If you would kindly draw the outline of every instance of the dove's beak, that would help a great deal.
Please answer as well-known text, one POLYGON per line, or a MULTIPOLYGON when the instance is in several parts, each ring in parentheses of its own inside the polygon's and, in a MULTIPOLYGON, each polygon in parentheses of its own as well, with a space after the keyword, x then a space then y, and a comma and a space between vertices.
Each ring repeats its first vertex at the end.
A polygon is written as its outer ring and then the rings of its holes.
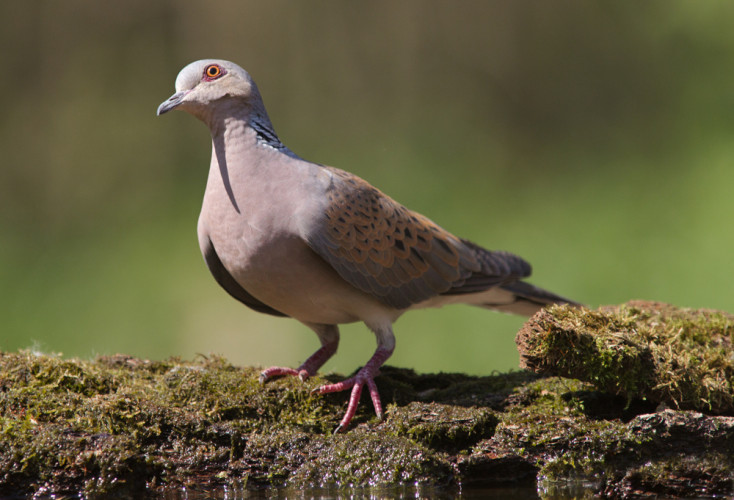
POLYGON ((175 92, 172 96, 158 106, 157 115, 159 116, 169 111, 175 109, 179 105, 180 105, 184 98, 188 93, 188 91, 184 91, 180 92, 175 92))

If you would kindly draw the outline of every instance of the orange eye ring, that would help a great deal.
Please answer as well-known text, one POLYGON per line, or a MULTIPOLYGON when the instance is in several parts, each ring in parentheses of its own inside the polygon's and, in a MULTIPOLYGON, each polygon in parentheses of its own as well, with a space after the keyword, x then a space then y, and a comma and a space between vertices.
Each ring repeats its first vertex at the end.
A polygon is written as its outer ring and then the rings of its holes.
POLYGON ((223 68, 217 64, 210 64, 205 68, 204 73, 204 80, 210 81, 218 78, 222 76, 225 72, 223 68))

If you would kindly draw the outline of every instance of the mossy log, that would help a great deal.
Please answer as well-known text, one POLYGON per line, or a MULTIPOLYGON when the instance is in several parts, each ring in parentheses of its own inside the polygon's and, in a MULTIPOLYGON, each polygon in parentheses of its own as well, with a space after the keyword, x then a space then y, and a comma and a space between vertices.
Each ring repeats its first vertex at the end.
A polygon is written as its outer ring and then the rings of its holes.
MULTIPOLYGON (((139 495, 174 488, 214 488, 220 486, 240 489, 329 487, 334 488, 421 485, 443 489, 483 487, 522 486, 551 493, 583 483, 586 492, 621 497, 651 494, 694 496, 734 494, 734 418, 680 409, 665 409, 642 390, 627 394, 604 382, 603 391, 588 382, 522 371, 478 377, 456 374, 416 374, 409 370, 385 367, 376 382, 387 405, 385 421, 377 422, 366 398, 347 433, 332 434, 344 410, 345 394, 313 395, 311 389, 338 376, 310 380, 278 379, 261 387, 256 368, 236 368, 217 356, 192 360, 145 361, 126 356, 103 357, 90 361, 24 352, 0 354, 0 495, 139 495)), ((548 325, 545 311, 529 321, 524 334, 541 320, 548 325)), ((552 309, 561 322, 566 310, 552 309)))

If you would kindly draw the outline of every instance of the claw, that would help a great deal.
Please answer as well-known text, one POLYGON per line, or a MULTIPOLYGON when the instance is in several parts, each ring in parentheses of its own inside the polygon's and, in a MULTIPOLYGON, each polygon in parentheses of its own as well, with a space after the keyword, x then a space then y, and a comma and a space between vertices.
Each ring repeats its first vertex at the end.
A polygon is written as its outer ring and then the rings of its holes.
POLYGON ((352 389, 347 409, 340 423, 334 432, 336 433, 341 432, 347 428, 356 413, 363 387, 366 385, 369 391, 376 415, 379 420, 383 419, 384 415, 380 397, 374 378, 377 374, 381 365, 391 352, 386 350, 382 350, 378 349, 375 354, 365 366, 355 376, 334 384, 324 385, 313 390, 312 393, 324 394, 352 389))

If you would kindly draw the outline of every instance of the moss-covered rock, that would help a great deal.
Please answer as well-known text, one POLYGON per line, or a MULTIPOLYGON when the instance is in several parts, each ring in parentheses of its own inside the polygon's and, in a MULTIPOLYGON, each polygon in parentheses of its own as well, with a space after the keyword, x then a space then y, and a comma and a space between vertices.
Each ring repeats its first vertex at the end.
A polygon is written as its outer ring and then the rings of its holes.
MULTIPOLYGON (((733 495, 734 418, 677 410, 657 410, 649 380, 614 385, 608 375, 591 383, 521 371, 479 378, 460 374, 416 374, 410 370, 384 367, 376 382, 387 405, 385 421, 376 421, 366 394, 348 433, 332 435, 345 409, 346 394, 313 395, 310 390, 326 381, 321 376, 304 382, 287 377, 260 386, 255 368, 237 368, 218 357, 152 362, 119 355, 88 361, 22 352, 0 354, 0 495, 135 495, 179 487, 256 489, 276 487, 311 488, 439 488, 450 495, 458 489, 520 485, 557 494, 559 488, 572 495, 579 484, 587 491, 623 498, 656 493, 671 495, 733 495), (636 388, 621 392, 619 386, 636 388)), ((606 356, 603 367, 644 366, 634 373, 650 375, 646 364, 606 356)), ((599 325, 612 324, 619 314, 637 317, 642 314, 612 310, 594 316, 599 325)), ((699 346, 708 343, 701 327, 681 330, 678 336, 692 338, 699 346)), ((717 335, 731 335, 727 320, 719 319, 717 335)), ((555 309, 550 312, 566 318, 567 310, 555 309)), ((664 320, 646 312, 655 324, 664 320)), ((616 352, 628 352, 624 342, 616 352)), ((718 402, 704 408, 723 408, 718 402)))
POLYGON ((630 400, 640 398, 678 409, 691 409, 713 414, 734 415, 734 316, 719 311, 683 309, 660 303, 636 301, 624 305, 593 310, 563 306, 554 306, 535 315, 518 333, 517 341, 521 354, 521 365, 537 372, 571 377, 590 382, 601 390, 625 396, 630 400))
POLYGON ((385 422, 376 422, 367 403, 362 406, 355 421, 358 425, 347 434, 331 435, 344 410, 344 395, 317 396, 310 391, 325 380, 316 378, 305 383, 287 377, 263 386, 258 383, 258 370, 235 368, 219 357, 151 362, 125 356, 103 357, 91 362, 25 352, 0 354, 0 493, 127 493, 192 483, 197 485, 235 483, 254 488, 291 486, 342 485, 453 484, 458 479, 450 452, 469 451, 474 444, 492 436, 499 417, 487 406, 449 403, 450 399, 470 400, 469 392, 480 390, 480 397, 504 397, 513 389, 503 377, 476 378, 459 375, 420 376, 411 371, 386 368, 378 381, 389 404, 385 422), (417 392, 444 397, 421 402, 417 392), (496 392, 499 385, 506 386, 503 393, 496 392))

